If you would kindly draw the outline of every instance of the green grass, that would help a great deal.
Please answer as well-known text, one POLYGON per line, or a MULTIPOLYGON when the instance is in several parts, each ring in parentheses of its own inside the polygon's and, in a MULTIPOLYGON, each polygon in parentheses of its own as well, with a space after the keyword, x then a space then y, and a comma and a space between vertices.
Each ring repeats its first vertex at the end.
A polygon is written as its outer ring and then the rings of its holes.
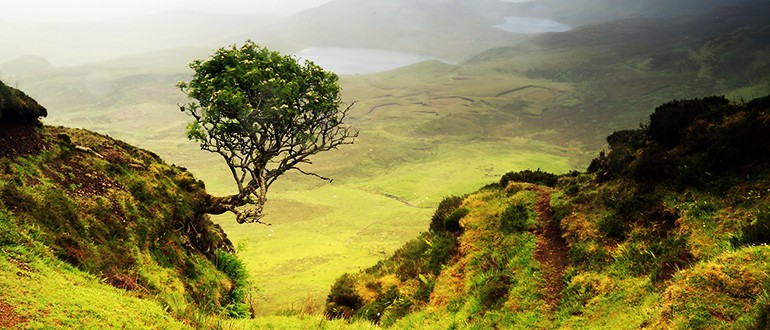
POLYGON ((4 249, 0 257, 0 300, 14 307, 14 312, 24 321, 23 328, 115 328, 138 329, 184 329, 189 327, 175 319, 158 303, 152 300, 142 299, 106 284, 99 278, 75 269, 63 262, 47 258, 32 257, 34 254, 21 248, 9 251, 4 249))
POLYGON ((225 321, 221 323, 222 328, 234 330, 267 329, 273 329, 277 330, 288 329, 321 329, 325 330, 346 329, 378 329, 380 328, 368 322, 361 321, 355 322, 350 322, 342 320, 336 320, 332 321, 326 320, 320 315, 297 315, 279 316, 261 316, 252 320, 237 320, 225 321))

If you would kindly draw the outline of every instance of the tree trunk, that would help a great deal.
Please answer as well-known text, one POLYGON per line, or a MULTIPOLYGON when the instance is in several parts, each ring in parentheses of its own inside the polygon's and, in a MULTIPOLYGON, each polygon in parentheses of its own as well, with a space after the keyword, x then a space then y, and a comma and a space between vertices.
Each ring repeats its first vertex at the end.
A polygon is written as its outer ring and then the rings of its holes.
POLYGON ((237 207, 243 206, 247 204, 245 200, 239 196, 235 195, 220 197, 215 196, 207 195, 205 199, 204 207, 203 212, 208 214, 219 215, 228 212, 234 212, 237 207))

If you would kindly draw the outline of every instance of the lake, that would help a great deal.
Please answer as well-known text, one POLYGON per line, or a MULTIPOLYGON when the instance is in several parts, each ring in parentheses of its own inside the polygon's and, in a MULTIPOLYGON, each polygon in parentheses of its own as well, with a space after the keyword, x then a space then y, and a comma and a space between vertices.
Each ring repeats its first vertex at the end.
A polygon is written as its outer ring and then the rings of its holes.
POLYGON ((508 32, 522 34, 533 34, 551 32, 565 32, 573 29, 569 26, 549 19, 526 17, 509 16, 505 17, 506 23, 493 26, 508 32))
MULTIPOLYGON (((326 70, 342 75, 375 73, 391 70, 420 62, 432 60, 439 60, 446 63, 455 64, 450 61, 433 57, 404 52, 362 48, 324 47, 308 47, 295 54, 298 58, 312 61, 326 70)), ((507 32, 523 34, 532 34, 550 32, 563 32, 571 30, 571 27, 549 19, 539 18, 506 16, 506 23, 494 26, 507 32)))
POLYGON ((332 71, 338 74, 362 74, 386 71, 413 64, 420 62, 440 59, 432 57, 403 52, 361 48, 310 47, 303 50, 295 54, 298 58, 309 60, 320 66, 328 71, 332 71))

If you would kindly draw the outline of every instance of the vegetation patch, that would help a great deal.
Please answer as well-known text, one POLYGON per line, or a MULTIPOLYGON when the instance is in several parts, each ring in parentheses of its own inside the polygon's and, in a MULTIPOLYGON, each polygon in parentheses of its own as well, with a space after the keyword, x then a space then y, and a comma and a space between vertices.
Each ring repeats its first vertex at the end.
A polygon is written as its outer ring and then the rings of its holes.
POLYGON ((766 327, 770 311, 768 307, 768 289, 770 289, 770 278, 768 274, 770 257, 770 249, 764 246, 746 248, 724 254, 712 260, 702 262, 690 269, 677 274, 665 292, 665 299, 661 316, 656 326, 679 329, 688 328, 720 328, 735 327, 751 329, 766 327))
MULTIPOLYGON (((36 147, 0 159, 0 247, 7 259, 3 269, 12 281, 2 283, 5 289, 27 298, 4 300, 4 305, 17 306, 24 304, 24 313, 7 315, 32 327, 36 324, 90 324, 91 317, 116 318, 107 312, 94 312, 88 308, 99 305, 95 299, 107 284, 119 290, 110 294, 114 304, 147 299, 146 305, 157 320, 143 319, 140 324, 176 328, 167 324, 171 318, 193 326, 204 326, 209 315, 218 315, 222 309, 229 316, 243 317, 248 313, 244 303, 245 272, 238 259, 228 253, 233 247, 222 231, 198 210, 201 199, 207 195, 202 184, 181 168, 164 164, 156 155, 97 134, 81 130, 28 125, 21 137, 34 142, 36 147), (63 285, 84 284, 83 299, 62 305, 55 294, 47 298, 43 295, 63 285), (60 312, 50 313, 46 302, 63 307, 60 312), (25 295, 25 286, 37 288, 36 295, 25 295), (57 270, 38 265, 57 264, 57 270), (47 276, 62 278, 58 283, 47 276), (37 281, 32 287, 28 281, 37 281), (166 314, 161 305, 171 313, 166 314)), ((113 325, 127 324, 128 320, 118 317, 113 325)), ((144 313, 141 306, 134 314, 144 313)), ((2 134, 14 134, 13 129, 2 134)))
MULTIPOLYGON (((348 274, 334 286, 350 287, 360 300, 360 309, 348 314, 383 325, 492 328, 497 327, 591 328, 596 327, 630 328, 647 327, 680 328, 755 328, 767 321, 766 299, 768 286, 766 258, 767 196, 762 188, 768 181, 765 146, 758 142, 749 148, 762 148, 761 154, 731 158, 718 165, 712 157, 726 149, 742 148, 747 141, 735 137, 734 124, 750 132, 754 124, 745 123, 746 118, 760 123, 768 110, 763 97, 749 102, 729 103, 718 97, 669 103, 656 109, 649 124, 637 130, 617 132, 608 137, 610 152, 600 154, 585 173, 550 174, 540 171, 508 172, 500 181, 464 197, 450 197, 441 202, 430 224, 430 230, 404 246, 391 257, 358 274, 348 274), (678 118, 680 134, 663 137, 651 132, 667 114, 678 118), (689 179, 689 173, 695 168, 711 172, 714 183, 689 179), (707 141, 691 132, 703 128, 708 130, 707 141)), ((754 134, 767 129, 759 124, 754 134)), ((660 130, 671 135, 672 127, 660 130)))

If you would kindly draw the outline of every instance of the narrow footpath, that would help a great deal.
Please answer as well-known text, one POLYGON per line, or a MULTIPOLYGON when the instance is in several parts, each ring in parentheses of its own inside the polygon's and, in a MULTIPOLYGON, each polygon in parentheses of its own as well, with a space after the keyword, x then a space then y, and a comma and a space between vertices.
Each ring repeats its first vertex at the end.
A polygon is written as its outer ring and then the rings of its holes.
POLYGON ((534 256, 536 260, 540 263, 543 282, 541 289, 543 293, 543 298, 547 305, 551 310, 555 310, 562 296, 562 291, 565 285, 562 279, 565 270, 569 264, 568 247, 566 242, 562 236, 558 226, 553 218, 553 210, 550 203, 551 194, 546 188, 538 186, 532 189, 538 193, 538 199, 534 206, 534 208, 538 216, 540 227, 533 232, 537 238, 537 244, 534 256))

